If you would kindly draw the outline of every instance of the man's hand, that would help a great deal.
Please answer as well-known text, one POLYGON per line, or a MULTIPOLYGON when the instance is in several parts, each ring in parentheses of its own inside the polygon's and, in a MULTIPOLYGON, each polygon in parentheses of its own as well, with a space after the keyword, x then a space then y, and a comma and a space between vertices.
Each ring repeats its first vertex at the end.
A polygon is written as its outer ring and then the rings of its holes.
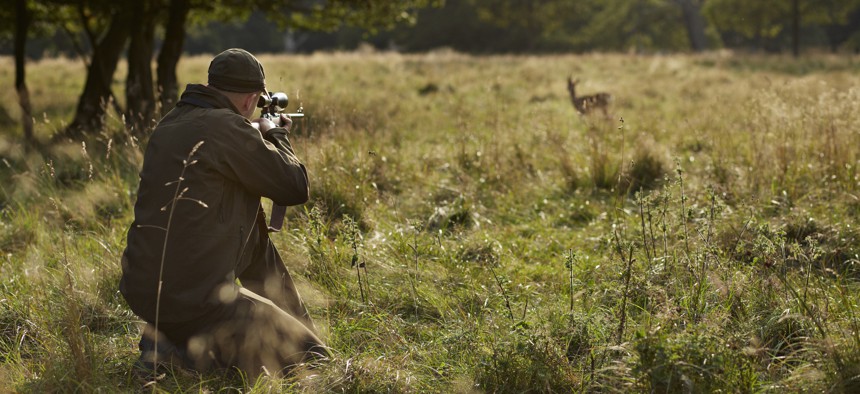
POLYGON ((252 120, 252 125, 260 131, 263 135, 269 130, 276 127, 282 127, 289 132, 292 124, 292 120, 284 114, 279 114, 278 124, 269 119, 265 118, 259 118, 252 120))
POLYGON ((264 134, 269 130, 273 128, 278 127, 270 119, 264 118, 258 118, 251 121, 252 125, 257 129, 263 134, 264 134))
POLYGON ((288 134, 291 129, 292 121, 290 117, 284 114, 279 114, 280 116, 280 127, 282 127, 287 130, 288 134))

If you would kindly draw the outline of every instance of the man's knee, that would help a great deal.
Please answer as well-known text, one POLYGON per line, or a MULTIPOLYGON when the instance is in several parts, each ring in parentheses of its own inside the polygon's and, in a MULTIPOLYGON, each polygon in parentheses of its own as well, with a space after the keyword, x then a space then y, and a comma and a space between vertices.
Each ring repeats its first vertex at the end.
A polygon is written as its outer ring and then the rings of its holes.
POLYGON ((188 354, 197 368, 208 369, 215 367, 236 367, 251 375, 263 373, 263 368, 270 373, 275 373, 303 363, 327 358, 331 355, 324 342, 320 339, 299 320, 274 305, 271 301, 245 290, 237 303, 235 312, 231 318, 192 338, 188 344, 188 354))

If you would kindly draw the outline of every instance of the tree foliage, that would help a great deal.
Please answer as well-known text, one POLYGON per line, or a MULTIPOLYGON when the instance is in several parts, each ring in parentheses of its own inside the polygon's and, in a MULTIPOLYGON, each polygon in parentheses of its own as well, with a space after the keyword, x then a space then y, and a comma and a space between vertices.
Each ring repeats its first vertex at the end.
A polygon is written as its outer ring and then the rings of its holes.
POLYGON ((595 37, 602 40, 602 48, 614 50, 646 50, 650 51, 663 49, 674 50, 683 50, 689 48, 682 22, 680 9, 672 2, 665 0, 608 0, 604 2, 596 2, 594 18, 584 27, 582 37, 595 37))
POLYGON ((590 2, 562 1, 553 1, 535 2, 527 0, 470 0, 471 4, 476 8, 478 19, 506 31, 517 32, 514 36, 519 37, 519 44, 528 50, 534 50, 543 47, 552 47, 560 41, 571 32, 571 28, 582 25, 582 16, 589 15, 590 2))
POLYGON ((305 0, 300 0, 279 5, 264 1, 260 2, 260 9, 264 11, 284 12, 290 19, 274 18, 282 27, 287 27, 303 30, 323 30, 330 31, 343 26, 352 26, 368 29, 373 32, 383 29, 390 29, 400 24, 414 24, 418 10, 425 7, 441 5, 442 0, 401 0, 397 1, 383 0, 325 0, 321 1, 305 0))
MULTIPOLYGON (((30 36, 39 37, 48 35, 54 32, 56 28, 50 21, 49 16, 56 10, 48 4, 33 0, 26 0, 26 4, 33 17, 29 32, 30 36)), ((0 42, 9 42, 13 39, 15 23, 18 17, 16 9, 10 0, 4 7, 0 7, 0 42)))
POLYGON ((810 28, 840 25, 847 23, 850 14, 860 9, 860 1, 856 0, 761 0, 755 1, 733 0, 708 0, 704 5, 703 12, 730 45, 752 46, 758 49, 778 50, 782 43, 777 40, 781 37, 788 35, 796 12, 800 28, 810 28))
MULTIPOLYGON (((180 56, 188 22, 213 20, 228 21, 247 19, 252 10, 258 10, 271 19, 282 29, 329 30, 351 24, 367 29, 390 28, 401 22, 414 22, 416 10, 435 2, 431 0, 388 1, 382 0, 297 0, 278 2, 255 0, 121 0, 26 0, 27 4, 40 11, 33 26, 59 26, 71 39, 72 45, 87 64, 87 79, 73 120, 67 129, 66 135, 72 137, 96 133, 103 127, 106 108, 111 105, 126 119, 126 125, 133 134, 141 135, 148 131, 156 114, 156 91, 161 92, 161 105, 165 108, 172 106, 177 92, 175 68, 180 56), (125 109, 120 108, 111 89, 111 82, 120 57, 125 50, 128 61, 125 109), (158 55, 158 79, 153 78, 151 63, 156 47, 156 33, 160 25, 164 32, 164 43, 158 55)), ((0 22, 5 22, 0 30, 0 38, 7 38, 13 34, 14 20, 20 20, 13 10, 3 9, 0 13, 0 22)), ((34 28, 27 35, 34 35, 39 32, 34 28)), ((23 71, 23 62, 17 68, 23 71)))
MULTIPOLYGON (((547 0, 538 2, 522 0, 447 0, 442 8, 428 8, 420 10, 415 27, 399 27, 395 32, 372 35, 364 39, 381 47, 389 46, 393 41, 396 47, 409 51, 421 51, 443 46, 474 53, 497 52, 546 52, 599 50, 652 52, 714 49, 724 47, 774 51, 781 51, 790 47, 792 30, 792 0, 765 0, 754 2, 734 0, 547 0)), ((799 0, 800 28, 804 46, 829 46, 835 50, 860 30, 860 23, 850 17, 860 10, 857 0, 799 0)), ((323 46, 348 47, 361 40, 362 32, 341 31, 322 40, 319 35, 306 35, 305 46, 299 50, 313 51, 323 46)))

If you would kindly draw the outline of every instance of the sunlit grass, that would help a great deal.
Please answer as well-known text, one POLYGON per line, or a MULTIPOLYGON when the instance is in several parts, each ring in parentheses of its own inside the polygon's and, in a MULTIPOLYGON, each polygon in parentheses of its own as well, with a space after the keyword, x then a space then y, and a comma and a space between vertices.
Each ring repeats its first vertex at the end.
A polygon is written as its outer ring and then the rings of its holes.
MULTIPOLYGON (((813 59, 750 57, 719 53, 696 56, 561 55, 476 57, 442 51, 421 55, 335 53, 300 56, 262 56, 271 90, 284 90, 307 114, 305 125, 291 139, 311 176, 312 203, 290 210, 288 230, 273 236, 335 358, 328 364, 281 380, 259 379, 250 391, 539 392, 647 392, 853 391, 860 362, 857 302, 860 133, 857 58, 823 56, 813 59), (577 116, 564 85, 569 75, 580 78, 582 94, 606 90, 615 96, 611 118, 577 116)), ((127 140, 114 119, 106 134, 25 152, 16 126, 5 127, 0 139, 0 254, 3 280, 0 290, 0 379, 15 392, 136 390, 142 385, 131 373, 139 327, 116 289, 144 142, 127 140)), ((81 62, 54 58, 29 65, 30 85, 38 135, 44 142, 70 121, 84 77, 81 62)), ((189 392, 241 387, 249 380, 176 372, 158 384, 159 390, 189 392)), ((180 83, 204 83, 209 57, 184 57, 179 72, 180 83)), ((13 88, 0 94, 5 111, 17 120, 13 88)), ((3 58, 0 82, 12 86, 11 59, 3 58)), ((122 66, 115 80, 115 95, 122 97, 122 66)))

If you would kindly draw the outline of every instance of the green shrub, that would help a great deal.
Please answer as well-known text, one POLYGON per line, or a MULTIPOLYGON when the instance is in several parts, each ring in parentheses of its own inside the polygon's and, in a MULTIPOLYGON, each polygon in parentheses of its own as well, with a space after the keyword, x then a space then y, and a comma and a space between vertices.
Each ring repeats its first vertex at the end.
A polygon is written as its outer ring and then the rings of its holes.
POLYGON ((749 361, 742 353, 735 351, 722 340, 715 337, 695 333, 671 335, 661 334, 648 334, 638 333, 634 348, 639 359, 634 367, 634 372, 638 377, 638 384, 642 392, 667 393, 683 393, 728 391, 738 393, 754 393, 759 389, 758 375, 749 361))
POLYGON ((656 188, 661 182, 667 173, 665 165, 661 159, 648 149, 639 149, 633 159, 633 163, 628 172, 624 177, 620 186, 621 190, 626 190, 632 195, 641 190, 648 190, 656 188))
POLYGON ((475 380, 478 388, 490 393, 533 393, 556 392, 573 392, 581 387, 581 378, 568 364, 566 348, 558 343, 554 338, 549 338, 542 334, 530 332, 526 329, 513 332, 495 343, 491 353, 482 358, 475 380))

